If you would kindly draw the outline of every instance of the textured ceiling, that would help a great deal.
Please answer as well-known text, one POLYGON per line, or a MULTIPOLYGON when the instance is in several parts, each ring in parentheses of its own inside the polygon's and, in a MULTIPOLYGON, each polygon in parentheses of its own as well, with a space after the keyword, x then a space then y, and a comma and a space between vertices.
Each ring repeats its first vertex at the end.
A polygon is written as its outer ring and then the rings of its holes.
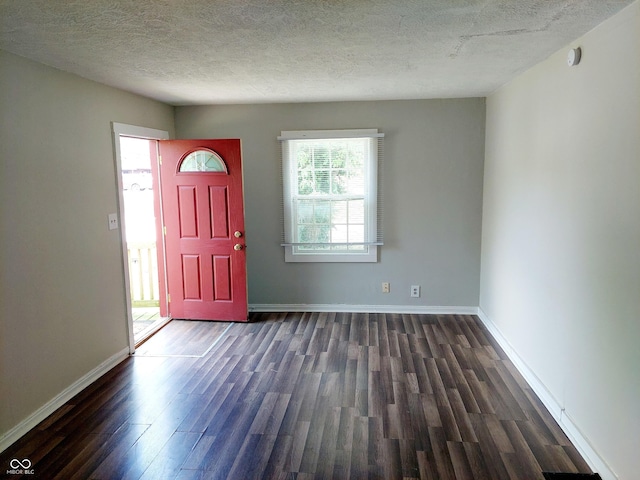
POLYGON ((0 0, 0 48, 77 75, 176 105, 201 104, 433 98, 485 96, 605 20, 634 0, 272 0, 0 0))

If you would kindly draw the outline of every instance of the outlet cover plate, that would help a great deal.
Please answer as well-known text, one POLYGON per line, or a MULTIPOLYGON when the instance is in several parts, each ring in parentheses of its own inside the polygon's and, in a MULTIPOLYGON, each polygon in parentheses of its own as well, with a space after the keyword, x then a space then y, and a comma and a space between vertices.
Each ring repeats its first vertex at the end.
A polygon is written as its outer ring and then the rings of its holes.
POLYGON ((118 218, 116 213, 112 213, 108 214, 108 222, 109 230, 113 230, 118 229, 118 218))

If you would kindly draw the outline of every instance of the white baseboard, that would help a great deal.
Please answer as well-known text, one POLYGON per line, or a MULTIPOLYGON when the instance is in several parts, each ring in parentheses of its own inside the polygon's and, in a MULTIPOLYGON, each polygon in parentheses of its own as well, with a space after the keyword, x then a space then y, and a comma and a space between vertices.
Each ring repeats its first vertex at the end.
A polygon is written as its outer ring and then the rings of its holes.
POLYGON ((3 451, 41 422, 81 391, 110 370, 129 356, 129 347, 126 347, 109 358, 65 389, 47 403, 31 414, 10 430, 0 436, 0 452, 3 451))
POLYGON ((397 305, 363 305, 341 304, 249 304, 249 312, 335 312, 358 313, 388 313, 411 314, 447 314, 470 315, 475 315, 479 312, 477 307, 463 306, 419 306, 397 305))
POLYGON ((618 480, 618 477, 593 448, 588 440, 568 416, 562 406, 553 396, 542 382, 526 364, 492 321, 481 308, 477 308, 477 315, 526 381, 552 415, 561 428, 594 472, 598 472, 603 480, 618 480))

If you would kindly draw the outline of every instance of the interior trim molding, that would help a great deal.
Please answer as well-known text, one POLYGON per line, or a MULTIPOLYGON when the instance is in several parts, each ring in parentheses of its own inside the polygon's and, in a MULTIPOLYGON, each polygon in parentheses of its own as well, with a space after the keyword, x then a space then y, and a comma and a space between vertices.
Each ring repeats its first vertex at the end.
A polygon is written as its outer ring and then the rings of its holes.
POLYGON ((3 434, 0 438, 0 453, 5 450, 72 398, 99 378, 120 363, 129 356, 129 347, 126 347, 104 361, 85 375, 66 388, 48 402, 28 416, 13 428, 3 434))
POLYGON ((594 472, 598 472, 603 480, 619 480, 618 476, 611 469, 606 462, 591 445, 587 438, 570 418, 563 407, 554 397, 543 383, 517 353, 499 329, 479 306, 476 312, 479 318, 529 385, 552 415, 556 421, 594 472))
POLYGON ((422 306, 400 305, 363 305, 341 304, 249 304, 249 312, 335 312, 358 313, 388 313, 411 314, 445 314, 478 315, 478 307, 464 306, 422 306))

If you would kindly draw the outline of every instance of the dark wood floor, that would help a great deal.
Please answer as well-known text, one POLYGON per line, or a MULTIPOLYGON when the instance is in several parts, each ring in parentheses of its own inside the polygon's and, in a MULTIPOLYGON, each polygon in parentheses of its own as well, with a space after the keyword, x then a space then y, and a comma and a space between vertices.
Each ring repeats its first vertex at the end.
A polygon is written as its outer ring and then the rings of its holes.
POLYGON ((145 356, 182 356, 201 357, 207 354, 221 338, 225 331, 233 325, 229 322, 191 321, 186 320, 173 320, 136 348, 136 357, 145 356))
POLYGON ((30 459, 35 478, 156 479, 240 479, 263 478, 290 479, 326 478, 544 480, 541 471, 590 472, 586 464, 478 320, 472 316, 365 314, 293 313, 287 314, 253 314, 251 324, 234 324, 210 352, 202 358, 160 357, 131 357, 71 400, 0 456, 1 474, 12 459, 30 459))

